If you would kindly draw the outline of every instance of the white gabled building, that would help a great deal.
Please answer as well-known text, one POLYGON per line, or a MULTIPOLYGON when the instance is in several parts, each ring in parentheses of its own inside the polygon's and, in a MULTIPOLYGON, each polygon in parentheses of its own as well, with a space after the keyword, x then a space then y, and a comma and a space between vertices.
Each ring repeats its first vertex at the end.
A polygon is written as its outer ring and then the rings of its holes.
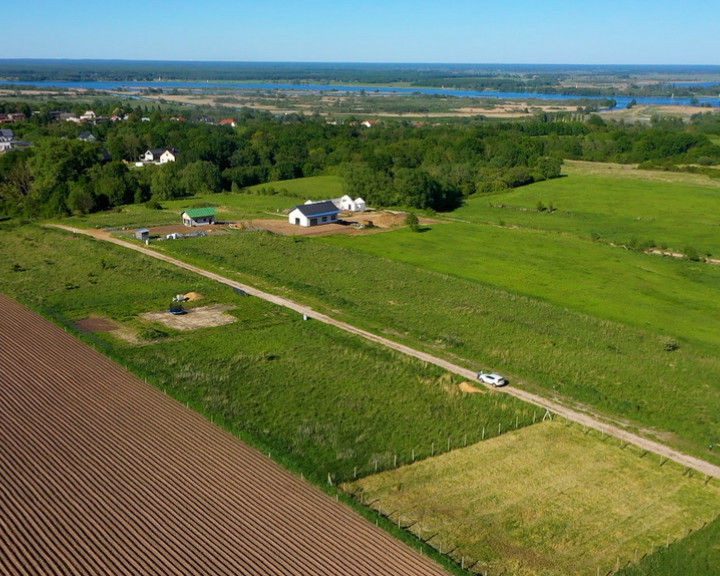
POLYGON ((338 215, 340 211, 332 201, 328 200, 326 201, 308 203, 303 205, 295 206, 289 214, 289 223, 296 225, 306 227, 333 223, 338 221, 338 215))
POLYGON ((160 148, 158 149, 150 149, 140 156, 140 162, 147 163, 163 164, 170 162, 176 162, 178 151, 176 148, 160 148))
POLYGON ((349 195, 345 195, 338 199, 334 199, 332 202, 341 210, 355 212, 364 212, 366 209, 366 204, 364 200, 360 197, 353 200, 349 195))

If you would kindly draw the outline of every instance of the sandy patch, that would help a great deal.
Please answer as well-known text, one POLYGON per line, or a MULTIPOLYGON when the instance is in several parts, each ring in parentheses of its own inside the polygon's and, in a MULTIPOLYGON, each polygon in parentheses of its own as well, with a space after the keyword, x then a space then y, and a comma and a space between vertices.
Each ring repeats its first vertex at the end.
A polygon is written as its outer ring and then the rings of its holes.
POLYGON ((478 388, 471 383, 466 381, 459 384, 458 388, 463 392, 472 394, 477 393, 485 393, 486 390, 478 388))
POLYGON ((167 311, 152 312, 141 314, 140 317, 146 320, 160 323, 170 328, 185 331, 200 328, 213 327, 236 322, 237 318, 224 312, 233 309, 233 306, 221 305, 212 305, 203 307, 187 309, 186 314, 178 315, 171 314, 167 311))

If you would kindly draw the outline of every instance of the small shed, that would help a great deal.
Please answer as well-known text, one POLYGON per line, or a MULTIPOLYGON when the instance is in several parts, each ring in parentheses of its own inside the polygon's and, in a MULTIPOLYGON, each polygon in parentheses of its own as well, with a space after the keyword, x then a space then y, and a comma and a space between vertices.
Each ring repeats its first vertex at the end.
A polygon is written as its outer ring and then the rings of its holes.
POLYGON ((338 215, 340 211, 332 201, 328 200, 326 201, 316 202, 295 206, 289 214, 289 222, 292 224, 307 227, 326 224, 333 223, 338 221, 338 215))
POLYGON ((216 220, 216 213, 213 207, 206 207, 208 208, 187 209, 182 214, 182 221, 184 225, 188 227, 210 225, 215 224, 216 220))
POLYGON ((145 241, 149 240, 150 234, 150 230, 146 228, 140 228, 142 229, 137 229, 134 234, 134 237, 139 240, 144 241, 145 241))

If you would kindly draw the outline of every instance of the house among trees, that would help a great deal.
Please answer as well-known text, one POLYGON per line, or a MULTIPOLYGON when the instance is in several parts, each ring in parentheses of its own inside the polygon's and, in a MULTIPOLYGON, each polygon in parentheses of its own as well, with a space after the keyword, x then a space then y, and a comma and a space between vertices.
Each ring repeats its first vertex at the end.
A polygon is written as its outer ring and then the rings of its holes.
POLYGON ((208 207, 206 208, 188 209, 182 213, 182 220, 184 225, 188 227, 210 225, 215 224, 216 220, 216 213, 213 207, 208 207))
POLYGON ((360 197, 353 200, 350 196, 346 195, 338 199, 333 199, 332 202, 341 210, 355 212, 364 212, 366 209, 366 204, 364 200, 360 197))
POLYGON ((316 202, 309 202, 303 205, 295 206, 289 214, 289 222, 292 224, 307 227, 337 222, 340 210, 331 200, 316 202))
POLYGON ((170 162, 176 162, 178 151, 176 148, 158 148, 156 149, 150 149, 140 156, 140 162, 145 163, 164 164, 170 162))

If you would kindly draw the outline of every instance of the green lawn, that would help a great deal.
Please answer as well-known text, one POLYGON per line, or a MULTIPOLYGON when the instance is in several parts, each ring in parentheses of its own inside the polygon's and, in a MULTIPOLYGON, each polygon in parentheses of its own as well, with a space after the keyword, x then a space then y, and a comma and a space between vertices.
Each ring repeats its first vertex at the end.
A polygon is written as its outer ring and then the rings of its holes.
MULTIPOLYGON (((487 367, 506 373, 514 384, 539 391, 539 387, 612 415, 658 431, 668 442, 713 460, 719 459, 707 446, 720 442, 720 361, 709 342, 670 339, 671 329, 658 332, 600 318, 539 299, 520 296, 476 281, 389 259, 400 254, 429 254, 431 250, 415 250, 416 242, 430 243, 437 230, 450 230, 453 226, 442 224, 421 235, 406 231, 349 239, 343 237, 325 241, 246 233, 204 238, 202 242, 163 244, 162 251, 304 302, 327 313, 476 369, 487 367), (349 242, 374 243, 385 257, 337 245, 349 242)), ((685 264, 668 260, 668 265, 685 264)))
POLYGON ((343 195, 343 178, 335 175, 325 175, 282 181, 276 181, 264 184, 248 187, 247 191, 252 193, 275 191, 281 195, 287 193, 291 196, 302 200, 296 201, 295 204, 301 204, 308 200, 325 200, 339 197, 343 195))
MULTIPOLYGON (((578 574, 605 574, 619 565, 634 562, 713 520, 720 507, 720 485, 684 473, 681 467, 666 463, 661 467, 659 458, 630 447, 622 448, 619 442, 560 422, 544 423, 415 464, 362 479, 345 487, 359 499, 404 525, 437 549, 453 550, 452 556, 483 573, 523 576, 568 576, 578 574)), ((716 526, 706 531, 717 533, 716 526)))
POLYGON ((513 229, 473 224, 453 223, 434 225, 420 235, 406 230, 360 237, 339 235, 321 240, 326 243, 374 255, 546 301, 551 304, 600 318, 623 323, 685 341, 694 341, 716 350, 720 345, 720 267, 699 263, 629 251, 567 235, 528 229, 513 229))
MULTIPOLYGON (((175 267, 110 244, 56 230, 26 227, 0 233, 1 290, 70 328, 73 322, 91 316, 107 317, 118 323, 122 330, 84 336, 96 346, 133 371, 279 459, 292 468, 317 481, 347 480, 481 440, 540 418, 541 411, 501 394, 461 394, 458 380, 441 370, 328 326, 305 320, 299 315, 256 298, 240 298, 231 289, 175 267), (232 305, 236 323, 182 332, 138 318, 139 313, 166 310, 173 295, 193 290, 205 297, 191 306, 219 303, 232 305), (118 335, 153 335, 137 346, 118 335)), ((187 246, 209 238, 182 241, 187 246)))
POLYGON ((449 215, 451 218, 480 223, 528 228, 564 233, 586 238, 593 236, 607 242, 624 245, 649 242, 681 252, 692 246, 701 256, 708 253, 720 255, 720 187, 709 182, 701 185, 697 179, 667 181, 649 180, 628 177, 626 169, 616 176, 611 173, 586 175, 572 173, 566 177, 538 183, 499 195, 469 200, 466 205, 449 215), (547 208, 552 206, 555 210, 538 212, 538 202, 547 208))

